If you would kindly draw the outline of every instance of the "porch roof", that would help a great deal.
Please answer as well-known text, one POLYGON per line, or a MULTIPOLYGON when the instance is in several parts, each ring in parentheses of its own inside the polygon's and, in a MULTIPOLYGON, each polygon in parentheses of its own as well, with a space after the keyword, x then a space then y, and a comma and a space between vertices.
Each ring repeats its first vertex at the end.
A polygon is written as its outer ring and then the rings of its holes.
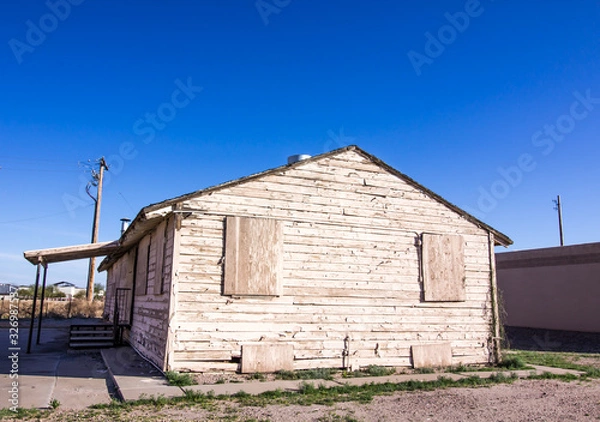
POLYGON ((31 263, 35 265, 39 263, 50 263, 89 258, 100 256, 104 256, 116 251, 120 246, 120 241, 111 241, 107 242, 102 242, 54 248, 26 251, 24 253, 24 257, 31 263))

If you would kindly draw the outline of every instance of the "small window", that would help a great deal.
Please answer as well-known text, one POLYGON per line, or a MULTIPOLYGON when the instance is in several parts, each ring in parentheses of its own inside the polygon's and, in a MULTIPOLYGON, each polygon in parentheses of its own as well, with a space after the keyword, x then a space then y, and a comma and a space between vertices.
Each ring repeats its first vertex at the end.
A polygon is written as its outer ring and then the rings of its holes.
POLYGON ((256 296, 280 296, 282 292, 282 282, 283 231, 281 222, 273 219, 237 217, 228 217, 226 221, 224 277, 224 287, 223 291, 225 295, 256 296))
POLYGON ((445 235, 423 234, 422 251, 424 294, 425 301, 466 301, 465 280, 464 249, 464 241, 462 236, 458 235, 445 235))

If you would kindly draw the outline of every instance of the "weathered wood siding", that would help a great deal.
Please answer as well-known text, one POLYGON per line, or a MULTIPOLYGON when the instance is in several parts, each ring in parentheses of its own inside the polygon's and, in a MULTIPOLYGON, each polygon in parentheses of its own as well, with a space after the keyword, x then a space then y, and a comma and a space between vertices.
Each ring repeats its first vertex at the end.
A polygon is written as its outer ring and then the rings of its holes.
POLYGON ((111 267, 107 270, 107 290, 105 298, 104 312, 103 316, 110 321, 113 321, 115 302, 115 297, 117 288, 132 288, 133 282, 133 272, 135 256, 135 250, 130 250, 124 255, 111 267))
POLYGON ((346 344, 349 352, 349 366, 381 365, 410 366, 410 346, 431 343, 451 343, 453 363, 483 363, 489 360, 492 313, 488 233, 440 203, 353 151, 346 152, 185 201, 182 208, 198 210, 181 221, 174 313, 172 319, 169 369, 202 371, 219 370, 237 370, 242 344, 258 342, 286 342, 294 346, 294 368, 341 367, 346 344), (227 216, 273 217, 283 223, 283 294, 278 297, 236 297, 222 295, 225 222, 227 216), (423 233, 459 234, 463 237, 466 300, 459 302, 424 302, 418 236, 423 233))
POLYGON ((174 216, 162 222, 152 231, 144 236, 135 247, 117 261, 108 269, 107 282, 110 290, 106 294, 108 299, 105 305, 105 312, 109 312, 111 322, 114 308, 114 298, 116 287, 126 287, 132 289, 133 299, 133 317, 131 330, 125 333, 125 338, 135 348, 147 358, 161 368, 165 368, 165 349, 167 340, 169 303, 172 273, 174 228, 174 216), (134 261, 137 255, 135 280, 133 275, 134 261))

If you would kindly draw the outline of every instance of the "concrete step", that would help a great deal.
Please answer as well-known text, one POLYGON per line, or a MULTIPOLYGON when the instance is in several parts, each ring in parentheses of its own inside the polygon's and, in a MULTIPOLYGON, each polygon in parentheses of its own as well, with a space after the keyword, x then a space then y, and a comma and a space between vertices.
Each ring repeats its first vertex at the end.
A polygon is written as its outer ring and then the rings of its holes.
POLYGON ((77 342, 81 343, 86 342, 109 341, 114 341, 114 336, 110 335, 111 336, 73 336, 70 338, 70 342, 77 342))
POLYGON ((114 342, 112 339, 109 341, 99 341, 93 342, 89 341, 83 342, 70 342, 69 345, 70 348, 105 348, 114 347, 114 342))
POLYGON ((113 335, 113 331, 75 331, 70 333, 70 337, 77 336, 97 335, 106 336, 111 336, 113 335))
POLYGON ((97 332, 101 333, 106 332, 110 332, 114 331, 112 326, 109 327, 105 328, 93 328, 93 327, 85 329, 81 328, 82 329, 71 329, 70 332, 71 334, 75 333, 86 332, 97 332))
POLYGON ((71 335, 78 334, 94 334, 99 333, 97 334, 107 333, 111 333, 114 331, 111 329, 109 330, 79 330, 71 331, 71 335))

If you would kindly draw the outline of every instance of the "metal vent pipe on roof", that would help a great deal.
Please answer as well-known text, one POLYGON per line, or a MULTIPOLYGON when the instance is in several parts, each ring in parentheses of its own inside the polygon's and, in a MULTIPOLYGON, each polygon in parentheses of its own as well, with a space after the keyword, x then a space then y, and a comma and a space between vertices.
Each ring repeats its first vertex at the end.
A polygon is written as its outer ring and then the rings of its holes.
POLYGON ((296 155, 292 155, 288 157, 287 162, 288 164, 292 164, 301 161, 311 158, 311 155, 305 154, 300 154, 296 155))
POLYGON ((128 218, 122 218, 121 220, 120 218, 121 224, 121 235, 123 235, 129 226, 129 223, 132 221, 128 218))

